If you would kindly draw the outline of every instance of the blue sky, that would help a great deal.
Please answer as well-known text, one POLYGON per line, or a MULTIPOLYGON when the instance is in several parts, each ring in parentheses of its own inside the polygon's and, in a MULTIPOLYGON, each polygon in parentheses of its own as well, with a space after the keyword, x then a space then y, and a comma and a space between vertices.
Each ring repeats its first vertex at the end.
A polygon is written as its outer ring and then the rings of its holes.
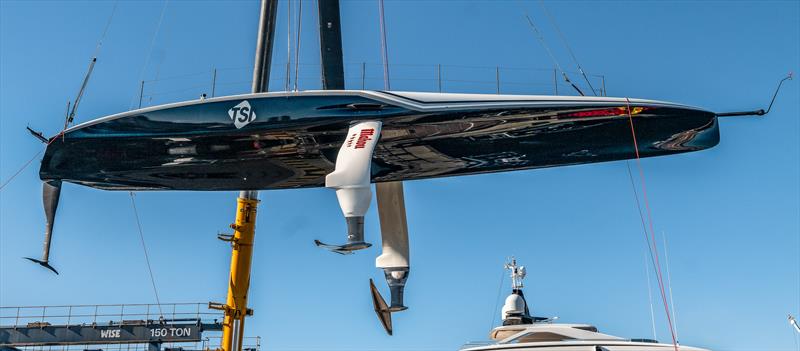
MULTIPOLYGON (((535 315, 558 316, 562 322, 590 323, 611 334, 632 337, 652 337, 644 263, 644 240, 623 161, 541 170, 408 182, 406 191, 413 269, 407 288, 408 311, 395 315, 395 337, 385 336, 371 310, 366 280, 383 276, 374 266, 377 246, 346 258, 314 248, 314 238, 340 238, 345 227, 333 192, 326 189, 262 192, 251 296, 256 315, 248 322, 248 335, 261 335, 268 350, 448 350, 470 340, 485 339, 492 321, 503 260, 513 254, 529 269, 526 292, 535 315)), ((768 117, 722 120, 720 146, 703 152, 643 160, 657 233, 667 232, 679 339, 684 344, 723 350, 795 350, 795 336, 786 321, 786 314, 800 315, 800 105, 797 81, 789 81, 768 117)), ((609 95, 667 100, 722 111, 761 108, 768 102, 777 81, 800 63, 800 6, 795 2, 545 2, 587 73, 606 75, 609 95)), ((39 255, 44 224, 36 162, 0 191, 0 306, 154 302, 128 193, 64 186, 51 259, 62 275, 55 276, 19 257, 39 255)), ((211 69, 219 67, 217 95, 249 91, 258 2, 170 1, 150 51, 163 3, 121 1, 99 54, 97 66, 76 119, 78 123, 138 105, 139 80, 160 80, 146 83, 144 105, 191 99, 210 91, 211 69)), ((442 64, 446 91, 494 92, 494 67, 501 66, 502 91, 550 94, 553 64, 523 18, 527 11, 536 22, 561 65, 573 72, 575 66, 537 2, 387 1, 386 14, 393 89, 436 90, 435 65, 442 64)), ((0 2, 0 181, 5 181, 42 146, 23 131, 27 124, 50 135, 59 132, 66 100, 74 98, 114 2, 29 2, 4 0, 0 2)), ((225 301, 229 248, 214 237, 234 219, 235 192, 149 192, 137 194, 137 202, 161 300, 167 302, 225 301)), ((382 88, 376 1, 342 1, 344 52, 349 85, 360 88, 360 62, 367 62, 367 88, 382 88)), ((299 75, 301 89, 318 88, 318 50, 315 3, 304 3, 299 75)), ((286 10, 280 4, 272 89, 282 88, 286 62, 286 10)), ((379 243, 377 215, 372 207, 367 219, 367 239, 379 243)), ((662 309, 655 305, 659 340, 668 341, 662 309)))

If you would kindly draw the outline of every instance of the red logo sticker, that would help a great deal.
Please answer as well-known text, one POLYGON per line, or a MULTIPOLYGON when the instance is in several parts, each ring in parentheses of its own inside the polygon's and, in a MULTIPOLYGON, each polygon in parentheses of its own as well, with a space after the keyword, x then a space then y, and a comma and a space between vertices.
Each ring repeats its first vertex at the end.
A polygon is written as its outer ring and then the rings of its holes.
MULTIPOLYGON (((373 136, 375 132, 375 130, 371 128, 369 129, 365 129, 361 130, 357 140, 355 144, 355 149, 358 149, 365 148, 366 143, 370 140, 372 140, 371 136, 373 136)), ((350 144, 352 140, 352 136, 350 142, 347 143, 350 144)))

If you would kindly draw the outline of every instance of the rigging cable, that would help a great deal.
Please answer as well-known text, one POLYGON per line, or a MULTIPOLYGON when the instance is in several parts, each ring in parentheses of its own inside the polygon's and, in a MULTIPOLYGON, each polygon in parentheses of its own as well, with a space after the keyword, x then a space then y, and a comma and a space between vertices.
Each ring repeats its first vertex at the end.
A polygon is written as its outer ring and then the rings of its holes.
POLYGON ((101 35, 101 37, 96 46, 95 51, 92 56, 96 58, 99 53, 100 49, 105 38, 112 21, 116 12, 117 7, 120 0, 116 0, 114 4, 112 11, 108 19, 103 31, 101 35))
POLYGON ((506 273, 505 269, 504 268, 501 272, 501 277, 496 296, 494 309, 492 311, 492 315, 491 324, 489 328, 490 331, 494 328, 494 324, 497 314, 500 299, 503 285, 505 279, 506 273))
POLYGON ((65 129, 60 132, 56 135, 48 139, 43 136, 41 132, 37 132, 27 126, 27 130, 34 136, 40 140, 45 144, 45 147, 41 149, 30 159, 26 162, 8 179, 0 185, 0 191, 6 186, 14 179, 32 163, 42 152, 46 151, 47 147, 48 146, 57 140, 60 136, 64 135, 65 129))
MULTIPOLYGON (((148 49, 144 64, 140 72, 138 81, 142 81, 144 77, 146 69, 149 63, 155 43, 157 37, 161 27, 165 14, 169 0, 164 0, 160 15, 148 49)), ((136 100, 136 93, 134 93, 132 97, 129 109, 132 109, 136 100)))
POLYGON ((43 148, 37 152, 34 156, 25 163, 24 163, 22 167, 18 170, 4 182, 0 186, 0 190, 1 190, 7 185, 23 171, 46 149, 47 148, 43 148))
POLYGON ((653 266, 655 267, 655 261, 651 247, 652 248, 649 236, 647 234, 647 227, 643 212, 642 211, 638 193, 631 169, 629 160, 626 160, 626 166, 634 196, 636 205, 640 219, 642 227, 643 233, 645 233, 646 244, 653 266))
POLYGON ((667 300, 659 261, 658 252, 653 224, 652 210, 650 209, 644 173, 641 163, 641 159, 630 107, 630 100, 626 97, 626 109, 628 116, 630 128, 632 135, 637 166, 639 171, 640 181, 642 186, 643 198, 645 205, 651 237, 650 241, 652 245, 651 251, 654 255, 655 266, 657 270, 656 278, 658 282, 667 320, 675 351, 678 351, 677 341, 667 300))
MULTIPOLYGON (((161 49, 158 56, 158 60, 154 66, 155 73, 152 81, 157 82, 164 81, 160 76, 161 69, 163 66, 163 64, 166 59, 168 50, 170 47, 170 28, 168 25, 161 34, 162 40, 161 49)), ((148 104, 152 104, 154 94, 150 94, 148 98, 148 104)))
POLYGON ((567 49, 573 61, 576 65, 579 72, 587 83, 589 87, 595 96, 597 96, 597 92, 596 92, 587 76, 582 68, 575 55, 562 32, 556 22, 550 14, 545 6, 543 1, 539 0, 539 3, 549 21, 554 27, 562 42, 567 49))
POLYGON ((670 267, 668 255, 668 250, 666 232, 662 231, 662 236, 664 249, 666 272, 667 270, 667 282, 669 297, 669 302, 671 306, 671 310, 676 340, 679 340, 679 336, 677 326, 677 315, 675 311, 675 304, 673 298, 672 285, 671 280, 670 267))
POLYGON ((390 90, 390 85, 388 55, 388 51, 386 35, 385 15, 384 8, 384 0, 378 0, 379 10, 380 30, 381 38, 382 60, 383 65, 384 85, 385 90, 390 90))
POLYGON ((299 61, 300 46, 302 22, 302 0, 298 0, 298 17, 296 38, 295 55, 295 68, 294 87, 294 91, 297 92, 298 90, 299 61))
POLYGON ((525 16, 527 19, 529 25, 535 33, 541 44, 545 49, 551 59, 561 73, 563 78, 565 82, 571 85, 582 97, 586 95, 571 81, 566 73, 562 68, 550 49, 547 45, 541 33, 535 25, 528 13, 526 11, 525 16))
MULTIPOLYGON (((628 176, 634 196, 636 206, 646 243, 647 254, 649 254, 650 260, 655 270, 656 262, 653 253, 650 238, 648 235, 646 222, 641 206, 637 189, 630 165, 630 161, 626 159, 626 167, 628 176)), ((645 262, 646 274, 648 289, 648 298, 650 302, 651 319, 653 330, 654 339, 657 340, 653 308, 649 270, 646 260, 648 255, 645 255, 645 262)), ((659 284, 659 288, 661 285, 661 280, 656 279, 659 284)), ((655 278, 658 278, 657 274, 655 278)))
POLYGON ((144 239, 142 227, 139 216, 135 201, 135 195, 133 191, 129 192, 131 199, 132 206, 137 225, 139 235, 145 259, 151 282, 157 305, 159 309, 159 314, 163 319, 163 313, 155 281, 153 272, 151 266, 148 253, 144 239))
POLYGON ((292 1, 286 1, 287 13, 287 46, 286 44, 287 52, 287 56, 285 84, 285 91, 288 92, 290 88, 290 84, 291 56, 291 38, 292 30, 291 32, 292 17, 291 13, 292 1))
POLYGON ((786 77, 779 81, 779 83, 773 95, 770 103, 768 106, 767 110, 761 109, 753 111, 743 111, 719 113, 714 114, 718 117, 744 116, 762 116, 767 114, 770 112, 776 98, 781 88, 783 83, 787 80, 793 80, 793 72, 790 71, 786 77))
POLYGON ((800 326, 795 318, 790 314, 788 316, 788 321, 790 325, 793 329, 792 333, 793 335, 793 339, 795 346, 796 350, 800 350, 800 343, 798 343, 798 336, 800 336, 800 326))
POLYGON ((73 121, 79 104, 87 86, 97 60, 97 57, 102 46, 103 41, 106 36, 115 14, 119 0, 116 0, 114 5, 101 35, 97 43, 90 62, 89 67, 77 95, 70 111, 68 101, 67 110, 67 116, 66 114, 63 130, 66 130, 73 121))
POLYGON ((653 301, 652 296, 648 262, 647 261, 647 255, 644 255, 644 266, 646 274, 647 280, 647 286, 649 305, 650 309, 651 323, 653 335, 653 339, 657 341, 657 335, 655 323, 655 317, 653 301))

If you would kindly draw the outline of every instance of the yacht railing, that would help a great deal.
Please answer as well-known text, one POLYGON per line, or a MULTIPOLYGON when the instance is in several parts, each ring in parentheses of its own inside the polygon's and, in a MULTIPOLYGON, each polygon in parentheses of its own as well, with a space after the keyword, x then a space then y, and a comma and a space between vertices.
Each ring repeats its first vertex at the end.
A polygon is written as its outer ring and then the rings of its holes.
MULTIPOLYGON (((406 91, 548 95, 578 95, 571 85, 564 81, 560 72, 554 68, 425 64, 391 64, 389 68, 389 81, 391 90, 406 91)), ((242 67, 212 68, 207 71, 178 74, 140 82, 138 101, 132 108, 144 107, 197 98, 203 95, 210 97, 249 93, 252 67, 242 67)), ((344 64, 346 89, 375 90, 384 90, 383 68, 381 64, 361 62, 344 64)), ((300 64, 297 79, 299 90, 321 90, 320 64, 300 64)), ((269 91, 287 91, 294 87, 294 69, 286 70, 285 63, 273 66, 269 91), (286 75, 287 71, 293 74, 286 75)), ((581 75, 577 72, 567 72, 586 95, 606 96, 606 80, 604 75, 586 75, 597 90, 592 91, 586 83, 575 78, 581 75)))
MULTIPOLYGON (((69 328, 76 331, 80 327, 104 328, 120 326, 135 326, 170 325, 190 323, 207 326, 217 325, 222 322, 223 316, 222 311, 208 310, 208 303, 165 303, 163 304, 110 304, 76 305, 26 306, 0 306, 0 330, 12 331, 39 328, 50 330, 54 328, 69 328)), ((140 341, 124 341, 106 344, 96 343, 83 343, 74 341, 41 345, 6 345, 24 351, 153 351, 153 345, 140 341)), ((202 338, 195 341, 186 341, 164 342, 160 344, 162 351, 179 351, 212 350, 219 349, 221 342, 221 332, 214 328, 204 328, 202 338)), ((243 351, 261 351, 261 337, 244 337, 243 351)), ((5 345, 0 342, 0 350, 5 345)))
POLYGON ((164 319, 175 320, 206 320, 217 319, 221 321, 223 316, 220 311, 211 311, 207 309, 207 303, 167 303, 163 304, 111 304, 77 305, 29 306, 14 306, 10 307, 0 306, 0 327, 28 326, 33 324, 50 325, 85 325, 109 323, 118 323, 164 319))
POLYGON ((496 344, 496 342, 490 341, 471 341, 462 345, 459 350, 462 350, 477 347, 481 347, 488 346, 496 344))

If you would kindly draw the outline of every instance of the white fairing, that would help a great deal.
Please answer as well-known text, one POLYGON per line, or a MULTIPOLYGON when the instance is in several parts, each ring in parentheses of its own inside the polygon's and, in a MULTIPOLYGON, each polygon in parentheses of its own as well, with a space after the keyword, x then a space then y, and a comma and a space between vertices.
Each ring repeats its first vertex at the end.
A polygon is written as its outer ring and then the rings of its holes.
POLYGON ((516 294, 510 294, 505 300, 505 302, 501 310, 501 320, 506 320, 511 313, 518 314, 524 313, 525 309, 525 303, 524 299, 520 296, 516 294))
POLYGON ((345 217, 353 217, 364 216, 368 209, 371 199, 370 177, 372 156, 381 132, 382 123, 378 121, 366 121, 351 125, 347 137, 340 150, 336 160, 335 170, 326 176, 326 187, 335 189, 342 210, 345 217))
MULTIPOLYGON (((409 248, 408 231, 402 182, 387 182, 385 183, 377 183, 376 186, 378 209, 380 219, 382 242, 382 254, 376 258, 376 267, 381 268, 394 268, 409 267, 409 248)), ((393 274, 401 274, 401 272, 393 272, 393 274)), ((394 277, 398 279, 401 277, 394 277)))

